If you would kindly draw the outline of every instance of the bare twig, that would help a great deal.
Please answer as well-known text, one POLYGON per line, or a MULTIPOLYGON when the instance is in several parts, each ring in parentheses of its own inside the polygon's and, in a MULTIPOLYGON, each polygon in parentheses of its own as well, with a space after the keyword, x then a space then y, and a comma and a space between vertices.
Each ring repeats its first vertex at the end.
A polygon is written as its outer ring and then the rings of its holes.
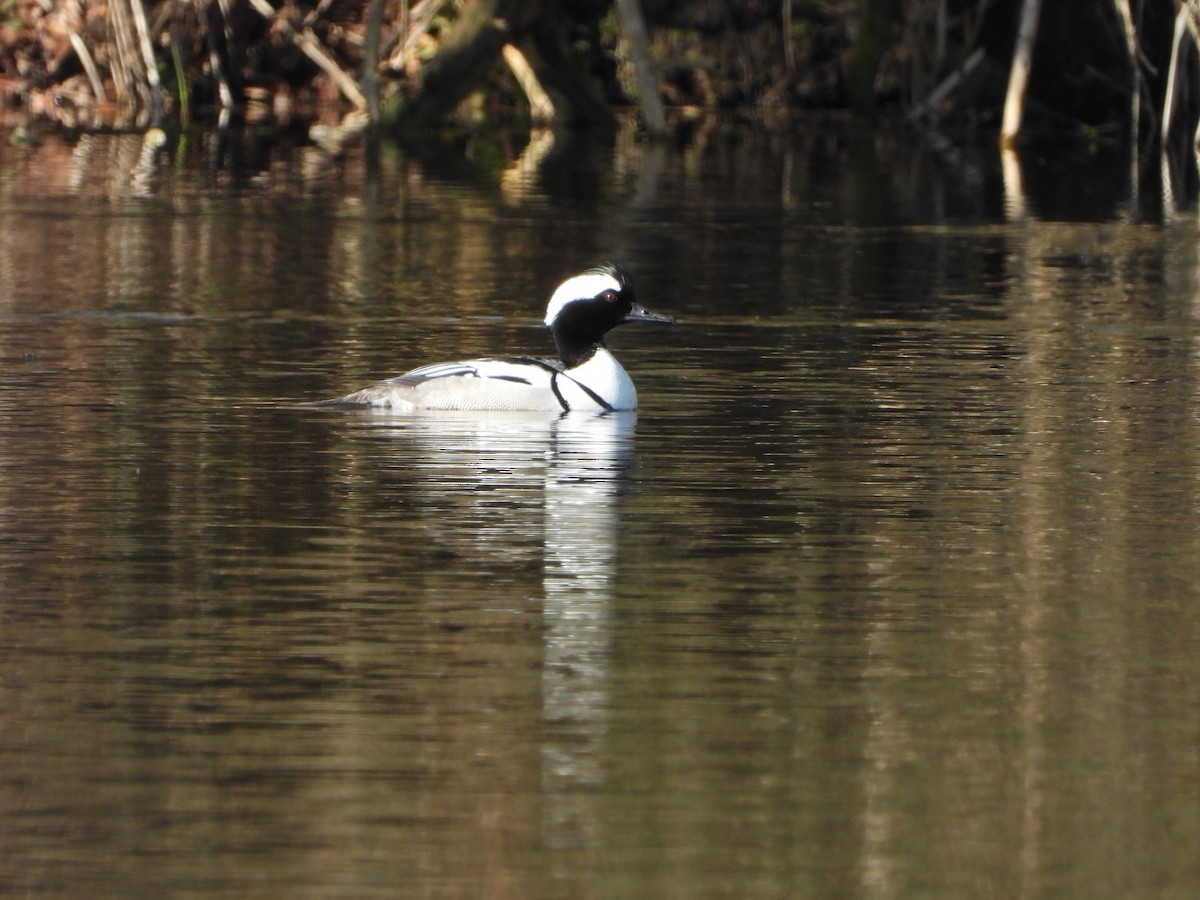
POLYGON ((111 65, 114 83, 119 101, 132 111, 137 109, 141 101, 147 99, 143 96, 144 88, 140 70, 144 65, 139 54, 135 51, 131 37, 132 29, 129 20, 130 13, 125 0, 113 0, 109 6, 116 53, 112 55, 111 65))
POLYGON ((76 30, 69 29, 69 39, 72 46, 85 71, 95 98, 98 103, 107 103, 107 95, 97 66, 86 45, 76 30))
MULTIPOLYGON (((222 110, 221 115, 222 119, 228 116, 237 104, 225 70, 216 36, 209 16, 205 10, 206 0, 194 0, 197 16, 203 27, 210 67, 217 84, 217 91, 222 110)), ((219 3, 218 12, 225 24, 225 4, 219 3)), ((229 45, 226 23, 226 48, 229 45)))
POLYGON ((296 30, 284 19, 277 16, 276 12, 266 0, 249 0, 251 6, 263 17, 277 26, 282 34, 290 38, 296 46, 330 77, 344 97, 358 109, 366 109, 368 104, 354 79, 346 72, 324 51, 315 35, 307 28, 296 30))
POLYGON ((385 46, 391 52, 385 67, 390 71, 401 72, 405 70, 408 55, 419 39, 425 33, 446 0, 421 0, 410 9, 403 2, 400 28, 390 36, 385 46))
POLYGON ((1131 72, 1131 132, 1130 137, 1132 198, 1136 201, 1139 191, 1139 178, 1140 174, 1138 137, 1141 112, 1141 77, 1138 45, 1132 13, 1128 0, 1113 0, 1117 15, 1122 25, 1131 72))
POLYGON ((1013 57, 1005 103, 1001 134, 1002 146, 1013 146, 1021 128, 1023 116, 1025 95, 1031 67, 1033 47, 1036 37, 1040 12, 1041 0, 1023 0, 1018 35, 1013 57))
POLYGON ((665 117, 657 78, 654 70, 646 24, 638 0, 616 0, 623 38, 628 41, 638 87, 639 102, 647 131, 653 135, 661 135, 666 133, 665 117))
POLYGON ((1172 47, 1163 104, 1161 135, 1161 145, 1166 148, 1179 98, 1181 81, 1179 68, 1184 47, 1184 41, 1188 34, 1187 27, 1188 11, 1181 6, 1175 19, 1172 47))
POLYGON ((782 23, 785 70, 790 74, 795 71, 795 51, 792 41, 792 0, 782 0, 782 23))
MULTIPOLYGON (((107 103, 107 95, 97 66, 90 52, 79 33, 64 16, 63 24, 67 31, 69 40, 76 55, 84 69, 94 96, 98 103, 107 103)), ((49 15, 54 12, 54 3, 50 0, 38 0, 39 4, 44 12, 49 15)))
POLYGON ((526 96, 529 104, 531 117, 535 123, 546 124, 554 121, 556 113, 554 105, 550 97, 542 86, 533 69, 524 55, 517 47, 511 44, 505 44, 502 49, 503 58, 526 96))
POLYGON ((1128 0, 1113 0, 1118 17, 1121 23, 1126 44, 1127 55, 1131 69, 1131 85, 1133 125, 1136 132, 1140 114, 1141 79, 1140 64, 1141 57, 1131 8, 1128 0))
MULTIPOLYGON (((70 42, 86 74, 97 102, 102 103, 107 103, 107 95, 100 72, 92 55, 77 29, 68 22, 66 24, 70 42)), ((42 0, 42 6, 48 13, 52 6, 51 0, 42 0)))
POLYGON ((361 79, 361 86, 366 96, 368 115, 372 123, 378 123, 380 116, 380 96, 379 57, 383 15, 384 0, 370 0, 368 11, 364 53, 364 61, 361 79))
POLYGON ((909 114, 910 120, 918 120, 923 118, 942 103, 958 86, 964 78, 972 72, 984 59, 986 55, 985 50, 981 47, 975 50, 959 67, 949 75, 919 104, 909 114))
POLYGON ((162 107, 161 86, 144 7, 141 0, 129 0, 144 63, 145 75, 151 102, 152 118, 156 124, 161 117, 162 107))

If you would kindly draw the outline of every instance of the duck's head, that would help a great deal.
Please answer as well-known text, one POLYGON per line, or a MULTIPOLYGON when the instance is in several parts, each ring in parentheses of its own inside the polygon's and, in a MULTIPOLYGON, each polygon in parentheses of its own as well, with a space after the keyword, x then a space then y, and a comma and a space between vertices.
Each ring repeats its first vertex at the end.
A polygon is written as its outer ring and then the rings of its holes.
POLYGON ((599 347, 603 346, 604 335, 618 325, 633 322, 675 324, 674 318, 651 312, 636 302, 634 289, 627 272, 616 264, 606 264, 588 270, 565 281, 556 289, 549 302, 545 322, 552 332, 561 358, 569 368, 583 363, 599 347))

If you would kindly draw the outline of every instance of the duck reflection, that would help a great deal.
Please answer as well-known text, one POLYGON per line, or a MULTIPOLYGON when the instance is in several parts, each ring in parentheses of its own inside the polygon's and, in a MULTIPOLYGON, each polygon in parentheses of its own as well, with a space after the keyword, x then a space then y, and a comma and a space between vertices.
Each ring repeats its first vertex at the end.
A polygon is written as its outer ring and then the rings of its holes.
POLYGON ((542 712, 547 729, 543 747, 543 783, 546 799, 546 842, 552 845, 565 839, 592 845, 588 824, 596 822, 586 788, 598 787, 603 777, 600 746, 606 727, 612 633, 612 601, 616 575, 618 495, 631 466, 635 412, 593 417, 565 417, 558 421, 550 465, 547 470, 545 499, 544 636, 545 657, 542 684, 542 712))
POLYGON ((389 419, 383 427, 390 437, 402 437, 412 446, 422 503, 440 516, 462 517, 458 522, 443 522, 445 536, 472 542, 453 546, 447 557, 462 563, 468 555, 512 558, 528 552, 540 552, 542 569, 542 626, 540 709, 541 810, 545 841, 551 845, 592 846, 596 819, 589 799, 603 775, 600 758, 608 705, 613 590, 616 577, 618 499, 632 466, 636 412, 598 414, 492 413, 442 414, 389 419), (535 550, 528 545, 530 534, 541 535, 535 550))

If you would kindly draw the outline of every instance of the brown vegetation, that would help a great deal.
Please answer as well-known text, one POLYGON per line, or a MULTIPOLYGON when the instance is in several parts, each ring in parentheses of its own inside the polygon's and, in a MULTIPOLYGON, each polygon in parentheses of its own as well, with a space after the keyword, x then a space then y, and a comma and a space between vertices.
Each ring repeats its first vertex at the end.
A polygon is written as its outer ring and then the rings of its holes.
MULTIPOLYGON (((153 124, 245 120, 334 125, 350 113, 356 126, 373 119, 401 130, 427 130, 451 118, 488 124, 533 118, 606 128, 613 108, 635 103, 651 84, 668 108, 776 114, 804 110, 849 110, 864 115, 902 113, 915 120, 999 127, 1010 70, 1029 77, 1019 99, 1025 122, 1094 139, 1126 133, 1131 119, 1156 136, 1165 108, 1194 123, 1198 100, 1185 89, 1197 64, 1187 33, 1200 34, 1200 2, 1160 0, 1038 4, 1013 0, 690 0, 369 0, 296 0, 274 7, 266 0, 0 0, 0 96, 11 120, 50 122, 71 128, 143 128, 153 124), (1177 89, 1167 103, 1169 72, 1177 89), (1176 15, 1182 39, 1172 44, 1176 15)), ((657 115, 643 103, 644 122, 654 130, 657 115)))

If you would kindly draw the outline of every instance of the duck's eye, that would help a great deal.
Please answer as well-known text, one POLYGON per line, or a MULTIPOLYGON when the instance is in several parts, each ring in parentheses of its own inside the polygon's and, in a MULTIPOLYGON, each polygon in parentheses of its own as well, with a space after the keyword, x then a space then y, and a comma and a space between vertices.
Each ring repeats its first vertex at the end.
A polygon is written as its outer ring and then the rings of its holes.
POLYGON ((609 303, 617 302, 619 294, 615 291, 610 289, 603 292, 600 296, 601 299, 609 303))

